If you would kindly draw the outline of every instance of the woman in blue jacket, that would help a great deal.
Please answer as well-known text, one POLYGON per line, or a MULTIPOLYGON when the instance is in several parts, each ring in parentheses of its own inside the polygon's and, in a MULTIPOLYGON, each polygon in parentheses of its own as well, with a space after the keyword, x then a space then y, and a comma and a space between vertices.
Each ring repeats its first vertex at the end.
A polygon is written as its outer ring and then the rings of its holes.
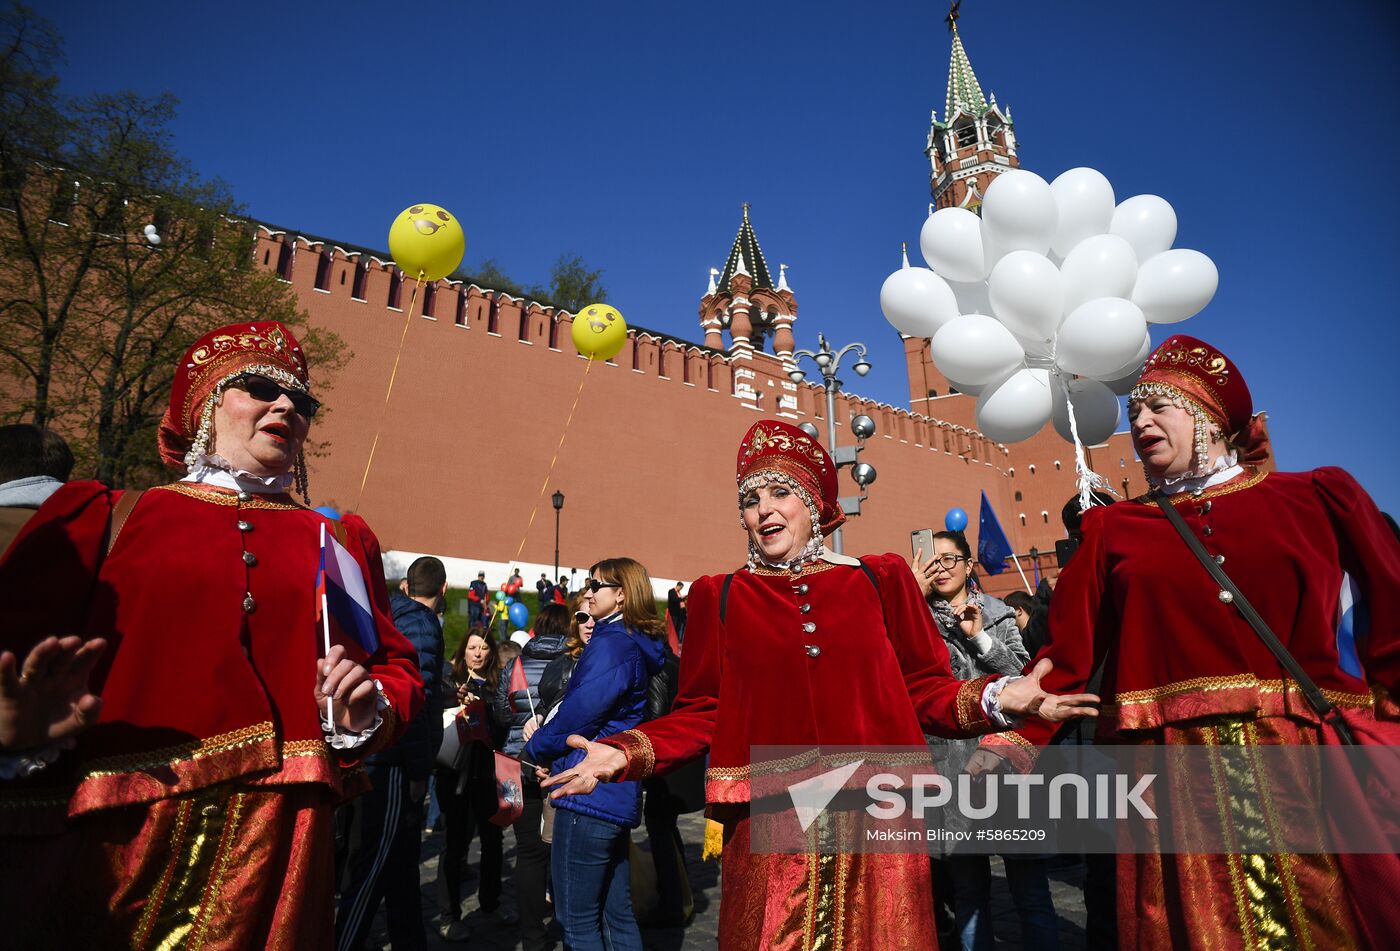
MULTIPOLYGON (((555 714, 530 737, 521 759, 562 772, 583 757, 585 751, 569 747, 566 740, 573 733, 594 739, 636 727, 646 716, 649 679, 662 670, 664 657, 663 622, 658 618, 649 575, 642 565, 629 558, 611 558, 593 565, 583 590, 584 608, 597 621, 590 641, 578 663, 555 714)), ((637 781, 599 785, 592 793, 558 799, 553 835, 552 870, 555 908, 569 951, 642 951, 641 936, 632 910, 628 878, 628 830, 640 824, 642 787, 637 781)))

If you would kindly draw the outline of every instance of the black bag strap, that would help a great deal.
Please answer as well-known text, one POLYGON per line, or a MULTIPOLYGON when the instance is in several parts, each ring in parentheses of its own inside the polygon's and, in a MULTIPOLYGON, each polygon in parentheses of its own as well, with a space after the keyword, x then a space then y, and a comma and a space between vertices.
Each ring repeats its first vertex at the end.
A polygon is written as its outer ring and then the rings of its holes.
POLYGON ((1220 588, 1220 601, 1233 604, 1291 678, 1296 681, 1309 705, 1322 721, 1333 727, 1342 743, 1355 746, 1355 739, 1336 707, 1326 697, 1271 629, 1187 525, 1175 506, 1164 494, 1157 492, 1154 497, 1167 518, 1190 549, 1220 588))

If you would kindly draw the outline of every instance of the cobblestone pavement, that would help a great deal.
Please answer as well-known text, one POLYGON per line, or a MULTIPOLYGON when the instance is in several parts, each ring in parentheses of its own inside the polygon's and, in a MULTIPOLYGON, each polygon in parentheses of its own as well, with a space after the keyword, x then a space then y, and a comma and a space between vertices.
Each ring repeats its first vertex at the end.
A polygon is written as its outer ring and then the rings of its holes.
MULTIPOLYGON (((680 817, 679 822, 695 904, 695 918, 685 928, 643 928, 644 945, 650 951, 680 951, 684 949, 714 949, 717 944, 719 893, 719 863, 700 861, 704 816, 698 813, 680 817)), ((517 925, 504 925, 480 916, 475 894, 465 901, 464 912, 473 929, 467 942, 447 942, 439 936, 436 923, 438 912, 434 886, 442 835, 438 833, 425 838, 420 872, 429 950, 436 951, 465 948, 507 951, 520 948, 517 925)), ((1052 893, 1060 920, 1060 951, 1083 951, 1085 947, 1083 903, 1079 886, 1083 875, 1083 866, 1067 866, 1052 873, 1052 893)), ((993 916, 998 948, 1019 948, 1018 927, 999 859, 993 859, 993 916)), ((515 908, 514 885, 511 872, 514 859, 513 835, 507 831, 503 907, 515 908)), ((367 947, 390 948, 382 907, 367 947)), ((633 839, 646 851, 645 831, 636 829, 633 839)), ((470 857, 471 868, 477 868, 478 846, 474 841, 470 857)), ((464 889, 475 891, 476 878, 464 882, 464 889)), ((957 945, 944 944, 945 951, 955 951, 957 945)), ((563 948, 556 929, 556 949, 563 948)))

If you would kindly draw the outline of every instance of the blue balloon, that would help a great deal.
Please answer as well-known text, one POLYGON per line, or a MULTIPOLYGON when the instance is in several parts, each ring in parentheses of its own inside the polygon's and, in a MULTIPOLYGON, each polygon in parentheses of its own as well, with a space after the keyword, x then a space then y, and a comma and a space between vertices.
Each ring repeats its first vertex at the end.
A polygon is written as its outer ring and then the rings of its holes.
POLYGON ((314 511, 330 519, 337 520, 340 518, 340 513, 334 508, 328 505, 316 507, 314 511))
POLYGON ((504 595, 504 603, 508 606, 512 605, 517 603, 514 597, 509 595, 504 595))
POLYGON ((529 618, 529 611, 526 605, 520 602, 511 603, 508 609, 508 617, 511 624, 515 627, 521 629, 527 629, 529 618))
POLYGON ((960 532, 966 528, 969 520, 966 511, 960 508, 955 508, 949 509, 945 516, 945 526, 946 530, 960 532))

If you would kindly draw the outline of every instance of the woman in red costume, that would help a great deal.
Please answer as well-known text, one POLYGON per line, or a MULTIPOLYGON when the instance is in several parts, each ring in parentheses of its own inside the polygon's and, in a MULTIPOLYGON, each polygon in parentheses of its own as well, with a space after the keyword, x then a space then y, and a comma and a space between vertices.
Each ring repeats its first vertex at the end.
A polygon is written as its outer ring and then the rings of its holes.
MULTIPOLYGON (((1240 370, 1214 347, 1191 337, 1174 335, 1153 352, 1128 400, 1133 441, 1153 491, 1149 496, 1086 511, 1083 543, 1058 581, 1050 609, 1050 640, 1038 656, 1054 661, 1046 689, 1077 690, 1101 662, 1106 703, 1098 727, 1099 742, 1177 745, 1320 744, 1330 738, 1298 688, 1169 522, 1160 505, 1172 506, 1331 702, 1388 745, 1400 745, 1395 691, 1400 656, 1400 546, 1367 494, 1348 473, 1334 467, 1295 473, 1267 472, 1268 440, 1240 370), (1342 659, 1336 632, 1342 575, 1349 572, 1370 612, 1369 640, 1355 665, 1342 659)), ((1393 857, 1277 853, 1264 855, 1141 854, 1118 857, 1119 942, 1124 948, 1182 949, 1395 947, 1395 881, 1393 857)), ((983 741, 974 770, 987 767, 993 751, 1024 769, 1054 729, 1034 722, 983 741)))
POLYGON ((70 482, 49 499, 0 561, 0 652, 0 926, 14 947, 314 948, 328 946, 334 935, 332 809, 359 778, 357 762, 392 741, 422 701, 416 656, 390 621, 377 540, 356 515, 332 524, 287 494, 295 481, 305 497, 304 441, 316 410, 304 354, 287 327, 268 321, 220 328, 195 342, 177 368, 170 405, 158 431, 161 456, 183 479, 140 493, 113 491, 96 482, 70 482), (322 525, 337 535, 366 578, 377 648, 338 644, 322 657, 316 591, 322 525))
POLYGON ((794 746, 813 751, 828 746, 924 748, 924 731, 949 736, 975 736, 1006 726, 1005 716, 1035 712, 1051 721, 1092 712, 1093 696, 1049 697, 1038 686, 1048 664, 1024 678, 985 677, 963 682, 952 676, 948 658, 908 564, 894 553, 857 560, 826 550, 822 538, 845 520, 837 500, 836 466, 817 442, 786 422, 762 421, 752 427, 738 448, 737 477, 741 522, 750 540, 748 565, 731 576, 705 576, 692 584, 677 698, 670 714, 594 744, 571 736, 570 745, 589 749, 584 761, 548 781, 564 794, 589 791, 599 782, 664 774, 709 751, 706 794, 712 817, 723 825, 723 866, 719 937, 723 948, 774 951, 821 948, 850 949, 934 948, 936 942, 927 854, 763 854, 750 851, 750 773, 775 764, 750 762, 750 746, 794 746))

